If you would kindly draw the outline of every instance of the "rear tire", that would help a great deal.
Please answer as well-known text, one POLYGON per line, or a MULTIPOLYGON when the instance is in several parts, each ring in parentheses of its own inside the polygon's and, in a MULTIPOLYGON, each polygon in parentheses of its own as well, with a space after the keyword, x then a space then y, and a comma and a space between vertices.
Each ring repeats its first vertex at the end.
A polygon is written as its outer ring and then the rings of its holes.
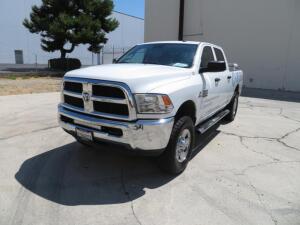
POLYGON ((239 96, 238 92, 235 92, 235 93, 231 101, 227 107, 225 108, 230 110, 230 113, 224 118, 229 122, 235 121, 234 120, 237 113, 238 105, 238 100, 239 96))
POLYGON ((166 149, 162 155, 158 159, 159 165, 161 169, 168 173, 174 174, 178 174, 184 171, 188 163, 194 146, 195 134, 195 130, 193 121, 190 117, 184 116, 177 120, 174 125, 173 128, 168 145, 166 149))

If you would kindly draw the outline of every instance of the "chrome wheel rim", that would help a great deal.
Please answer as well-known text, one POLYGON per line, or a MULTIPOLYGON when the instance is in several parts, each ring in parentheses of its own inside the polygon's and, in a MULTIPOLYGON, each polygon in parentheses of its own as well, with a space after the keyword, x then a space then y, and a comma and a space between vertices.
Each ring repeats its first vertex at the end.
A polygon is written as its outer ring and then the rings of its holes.
POLYGON ((185 161, 187 158, 189 150, 191 143, 191 132, 187 129, 183 129, 185 130, 182 130, 178 138, 176 146, 176 157, 177 161, 181 163, 185 161))

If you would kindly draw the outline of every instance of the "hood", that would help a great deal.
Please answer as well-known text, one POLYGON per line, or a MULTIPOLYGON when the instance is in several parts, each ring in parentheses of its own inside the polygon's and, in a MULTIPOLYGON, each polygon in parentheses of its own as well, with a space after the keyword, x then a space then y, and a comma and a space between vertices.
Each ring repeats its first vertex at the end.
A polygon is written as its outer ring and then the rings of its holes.
POLYGON ((146 93, 158 87, 189 78, 192 74, 191 69, 182 68, 167 66, 158 65, 140 64, 108 64, 106 65, 96 66, 75 70, 69 72, 64 76, 70 77, 105 80, 108 81, 115 81, 124 83, 128 85, 133 93, 146 93))

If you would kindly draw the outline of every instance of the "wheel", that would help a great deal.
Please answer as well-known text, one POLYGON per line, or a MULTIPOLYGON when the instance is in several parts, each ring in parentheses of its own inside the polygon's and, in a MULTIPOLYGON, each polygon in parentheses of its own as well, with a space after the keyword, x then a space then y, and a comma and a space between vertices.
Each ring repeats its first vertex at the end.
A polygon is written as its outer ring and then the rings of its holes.
POLYGON ((230 122, 232 122, 235 118, 237 112, 238 106, 238 102, 239 94, 236 92, 233 97, 231 101, 227 107, 226 108, 230 110, 230 113, 225 117, 225 121, 226 120, 230 122))
POLYGON ((176 121, 172 131, 168 145, 166 149, 163 154, 159 158, 159 166, 166 172, 173 174, 178 174, 184 171, 189 161, 192 151, 194 145, 195 133, 194 123, 190 117, 184 116, 176 121))

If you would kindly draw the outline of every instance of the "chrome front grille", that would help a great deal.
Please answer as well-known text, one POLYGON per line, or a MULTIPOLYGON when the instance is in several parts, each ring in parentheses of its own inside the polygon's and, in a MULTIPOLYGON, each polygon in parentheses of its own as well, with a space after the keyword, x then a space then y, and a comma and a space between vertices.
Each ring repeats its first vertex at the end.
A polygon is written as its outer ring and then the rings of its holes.
POLYGON ((136 113, 135 109, 132 95, 129 89, 125 84, 116 82, 103 81, 91 79, 73 78, 69 77, 65 77, 63 83, 62 97, 63 107, 76 111, 106 118, 125 120, 136 120, 136 113))

